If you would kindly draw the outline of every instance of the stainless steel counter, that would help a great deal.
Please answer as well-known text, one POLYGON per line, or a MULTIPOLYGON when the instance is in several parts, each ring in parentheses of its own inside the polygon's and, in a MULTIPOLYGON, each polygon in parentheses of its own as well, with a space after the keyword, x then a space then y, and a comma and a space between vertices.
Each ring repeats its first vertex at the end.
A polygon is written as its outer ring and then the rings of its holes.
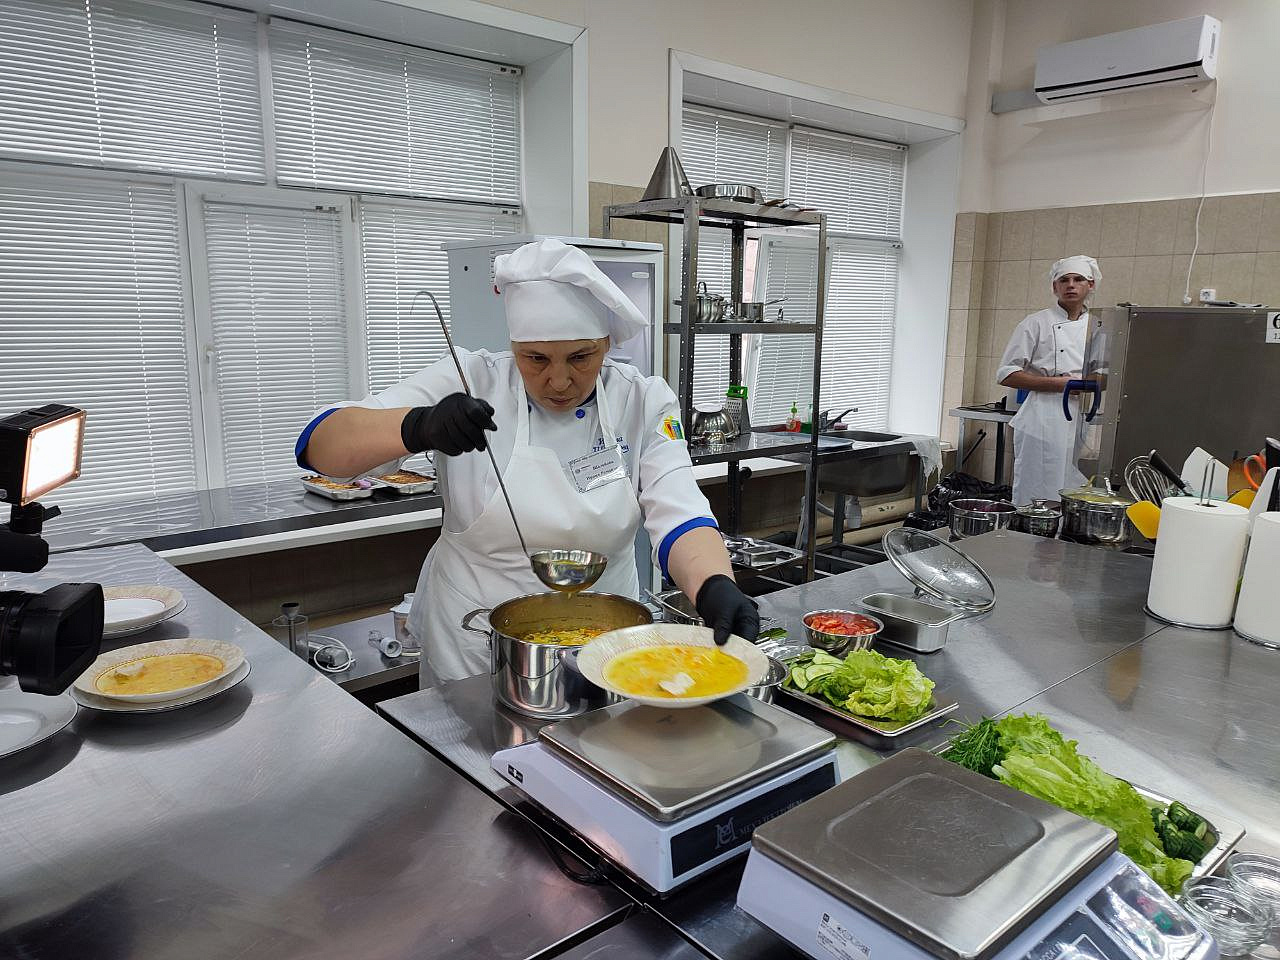
POLYGON ((157 636, 207 635, 239 643, 253 666, 250 677, 230 693, 189 709, 149 716, 115 716, 82 710, 73 723, 50 740, 0 763, 0 956, 55 960, 84 956, 95 960, 289 958, 530 957, 619 921, 629 901, 616 889, 576 885, 555 869, 529 825, 436 760, 169 565, 138 545, 59 555, 41 576, 0 575, 0 589, 40 587, 63 579, 161 583, 181 589, 189 604, 185 612, 153 633, 157 636))
POLYGON ((350 501, 333 501, 305 490, 297 480, 285 480, 69 508, 65 514, 46 523, 44 534, 53 554, 96 547, 139 542, 155 551, 161 551, 439 508, 443 500, 436 494, 401 495, 386 489, 376 490, 370 498, 350 501))
MULTIPOLYGON (((976 719, 1010 710, 1048 688, 1156 632, 1164 625, 1141 612, 1152 565, 1145 558, 1012 532, 1000 532, 958 542, 957 546, 981 564, 996 585, 997 603, 989 614, 951 624, 947 645, 935 654, 914 654, 885 646, 883 652, 914 659, 935 684, 938 693, 959 700, 958 718, 976 719)), ((761 611, 777 619, 795 637, 804 637, 802 615, 815 609, 856 608, 861 597, 882 590, 910 595, 912 587, 888 562, 759 597, 761 611)), ((927 746, 947 735, 943 730, 925 727, 914 744, 927 746)))
MULTIPOLYGON (((945 649, 916 659, 942 692, 961 700, 960 718, 1018 710, 1042 710, 1111 771, 1244 823, 1250 832, 1243 847, 1280 854, 1280 710, 1273 691, 1280 688, 1280 656, 1224 634, 1169 628, 1141 613, 1151 566, 1146 558, 1003 532, 961 542, 960 547, 978 560, 996 582, 998 602, 990 615, 954 624, 945 649)), ((517 811, 529 803, 488 768, 492 751, 535 736, 539 724, 494 709, 486 676, 404 696, 378 705, 387 716, 478 785, 517 811)), ((793 958, 790 948, 734 906, 743 863, 740 859, 661 900, 627 891, 711 957, 793 958)), ((850 607, 866 594, 883 588, 907 593, 909 587, 887 563, 762 597, 761 609, 795 631, 804 612, 823 607, 850 607)), ((839 748, 843 776, 880 760, 884 754, 847 742, 839 748)), ((916 742, 929 747, 950 734, 936 726, 916 742)))

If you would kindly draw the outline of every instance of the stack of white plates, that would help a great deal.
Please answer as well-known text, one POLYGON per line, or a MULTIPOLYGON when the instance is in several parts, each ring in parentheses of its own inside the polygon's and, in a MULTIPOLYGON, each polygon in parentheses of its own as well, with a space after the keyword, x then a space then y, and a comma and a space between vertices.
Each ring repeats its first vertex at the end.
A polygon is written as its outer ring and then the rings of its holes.
POLYGON ((222 641, 197 638, 182 638, 137 644, 100 655, 76 680, 70 692, 73 699, 82 706, 96 710, 121 713, 152 713, 169 711, 204 701, 225 692, 240 683, 250 672, 249 663, 239 646, 222 641), (223 664, 222 670, 216 675, 203 681, 176 689, 153 693, 104 693, 98 686, 99 678, 123 665, 148 658, 161 657, 175 654, 202 654, 218 658, 223 664))
POLYGON ((186 605, 185 597, 176 589, 159 585, 129 585, 104 588, 104 621, 103 638, 109 640, 132 635, 146 630, 181 613, 186 605))

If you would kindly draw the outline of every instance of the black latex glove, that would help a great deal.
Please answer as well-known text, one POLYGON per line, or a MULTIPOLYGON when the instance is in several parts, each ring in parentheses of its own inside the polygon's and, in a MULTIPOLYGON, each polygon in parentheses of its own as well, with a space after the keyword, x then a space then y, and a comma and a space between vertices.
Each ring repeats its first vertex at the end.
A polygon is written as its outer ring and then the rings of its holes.
POLYGON ((756 604, 740 590, 735 581, 726 575, 718 574, 707 579, 699 589, 695 602, 698 613, 707 625, 713 629, 715 644, 724 645, 730 634, 735 634, 753 643, 759 635, 760 620, 756 604))
POLYGON ((493 419, 494 408, 488 403, 459 392, 447 396, 434 406, 413 408, 402 420, 401 429, 402 442, 411 454, 431 450, 452 456, 471 451, 485 449, 487 444, 486 431, 496 431, 497 427, 493 419))

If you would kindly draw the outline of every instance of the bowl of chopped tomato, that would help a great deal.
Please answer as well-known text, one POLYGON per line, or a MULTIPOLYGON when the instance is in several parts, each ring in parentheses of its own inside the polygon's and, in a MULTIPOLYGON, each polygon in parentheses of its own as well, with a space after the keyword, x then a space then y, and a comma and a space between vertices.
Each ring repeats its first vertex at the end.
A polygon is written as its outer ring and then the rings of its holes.
POLYGON ((842 655, 852 650, 866 649, 883 629, 883 623, 877 618, 864 613, 845 610, 821 610, 807 613, 802 619, 810 645, 834 655, 842 655))

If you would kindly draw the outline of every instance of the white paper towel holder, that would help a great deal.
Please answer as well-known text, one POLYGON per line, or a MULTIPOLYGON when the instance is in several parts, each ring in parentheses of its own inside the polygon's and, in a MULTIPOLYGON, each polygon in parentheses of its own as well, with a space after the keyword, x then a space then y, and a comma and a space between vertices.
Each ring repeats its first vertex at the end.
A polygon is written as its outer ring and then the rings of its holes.
MULTIPOLYGON (((1192 623, 1175 620, 1154 612, 1148 604, 1144 604, 1143 610, 1148 616, 1165 623, 1184 628, 1211 631, 1219 631, 1233 628, 1233 621, 1229 620, 1225 623, 1217 625, 1209 625, 1192 623)), ((1213 481, 1216 464, 1211 460, 1205 466, 1202 478, 1201 492, 1198 498, 1199 505, 1203 507, 1213 507, 1217 505, 1210 500, 1208 492, 1213 481)), ((1246 640, 1274 649, 1280 649, 1280 645, 1272 644, 1246 635, 1236 630, 1237 634, 1246 640)))

